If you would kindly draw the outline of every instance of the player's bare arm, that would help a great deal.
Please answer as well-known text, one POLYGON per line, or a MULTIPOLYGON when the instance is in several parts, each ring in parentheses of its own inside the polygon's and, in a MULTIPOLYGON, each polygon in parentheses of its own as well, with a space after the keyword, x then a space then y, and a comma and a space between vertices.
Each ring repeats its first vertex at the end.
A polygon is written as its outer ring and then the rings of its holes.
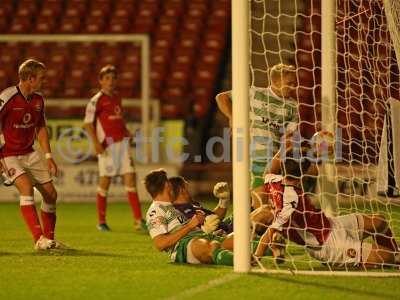
POLYGON ((204 222, 205 217, 204 213, 196 213, 188 223, 184 225, 178 230, 176 232, 163 234, 158 236, 154 237, 153 242, 156 248, 160 251, 166 250, 167 249, 173 246, 181 239, 185 236, 191 231, 204 222))
POLYGON ((48 134, 47 127, 43 126, 45 127, 42 127, 38 128, 37 133, 37 137, 41 148, 45 154, 45 155, 47 162, 49 171, 52 176, 57 176, 58 174, 58 168, 54 160, 51 155, 51 151, 48 134))
POLYGON ((229 120, 230 125, 231 125, 232 113, 232 103, 229 97, 229 92, 221 92, 223 93, 219 93, 215 98, 219 109, 229 120))
POLYGON ((99 141, 96 134, 94 126, 92 123, 86 123, 83 125, 86 130, 88 133, 93 143, 95 149, 96 155, 102 154, 104 152, 104 148, 100 142, 99 141))

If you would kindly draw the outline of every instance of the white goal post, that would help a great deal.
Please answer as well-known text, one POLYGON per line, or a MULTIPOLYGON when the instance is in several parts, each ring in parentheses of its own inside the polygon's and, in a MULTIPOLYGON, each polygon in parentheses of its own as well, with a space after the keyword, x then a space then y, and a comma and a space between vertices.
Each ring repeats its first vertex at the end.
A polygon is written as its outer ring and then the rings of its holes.
MULTIPOLYGON (((137 99, 124 99, 124 106, 136 106, 140 105, 141 109, 141 126, 144 137, 151 137, 150 119, 151 119, 158 124, 160 117, 158 100, 150 99, 150 55, 151 51, 150 46, 150 40, 147 35, 139 34, 115 34, 111 35, 103 34, 93 34, 89 35, 85 34, 68 34, 64 35, 36 34, 28 34, 6 35, 0 35, 0 43, 3 42, 94 42, 129 42, 139 44, 141 49, 141 95, 138 103, 137 99)), ((63 99, 63 101, 57 101, 57 103, 50 101, 46 104, 50 106, 54 105, 58 107, 63 106, 83 106, 87 104, 88 99, 74 99, 72 102, 67 99, 63 99)), ((144 161, 149 160, 150 150, 146 149, 146 157, 144 161)))

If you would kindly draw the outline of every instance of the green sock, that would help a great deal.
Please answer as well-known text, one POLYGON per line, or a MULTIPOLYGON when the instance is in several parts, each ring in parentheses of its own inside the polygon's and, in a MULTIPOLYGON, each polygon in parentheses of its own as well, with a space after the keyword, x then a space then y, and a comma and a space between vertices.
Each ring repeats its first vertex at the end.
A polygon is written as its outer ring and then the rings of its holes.
POLYGON ((219 265, 224 265, 233 266, 233 252, 231 251, 219 248, 218 248, 213 251, 212 257, 214 264, 219 265))

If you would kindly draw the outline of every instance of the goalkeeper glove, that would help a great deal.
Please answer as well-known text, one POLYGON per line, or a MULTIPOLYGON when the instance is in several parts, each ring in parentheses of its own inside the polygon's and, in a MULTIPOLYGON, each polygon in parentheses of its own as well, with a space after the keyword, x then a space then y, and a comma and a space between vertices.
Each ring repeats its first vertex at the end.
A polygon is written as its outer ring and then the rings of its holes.
POLYGON ((214 196, 219 199, 219 201, 218 206, 226 209, 229 203, 230 199, 230 191, 229 186, 227 182, 218 182, 214 187, 213 192, 214 196))
POLYGON ((206 217, 204 223, 201 227, 202 231, 208 234, 213 232, 217 229, 220 222, 220 221, 219 217, 215 214, 211 214, 206 217))

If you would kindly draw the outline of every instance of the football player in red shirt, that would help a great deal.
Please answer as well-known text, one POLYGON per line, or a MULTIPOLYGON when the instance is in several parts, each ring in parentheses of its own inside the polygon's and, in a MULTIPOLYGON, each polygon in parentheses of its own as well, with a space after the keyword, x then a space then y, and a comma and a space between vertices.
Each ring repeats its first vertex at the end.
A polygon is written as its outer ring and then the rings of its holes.
POLYGON ((285 158, 281 160, 281 175, 269 174, 265 175, 264 192, 264 197, 268 198, 268 204, 259 209, 270 209, 273 216, 270 220, 268 229, 262 236, 259 244, 255 253, 255 257, 261 257, 268 246, 274 251, 278 249, 273 242, 281 240, 282 236, 299 245, 303 246, 312 257, 326 263, 343 266, 377 267, 383 264, 393 264, 397 262, 398 247, 388 223, 384 215, 356 213, 332 217, 327 217, 323 211, 315 207, 309 198, 302 190, 301 176, 306 173, 311 164, 307 156, 307 149, 303 149, 297 153, 299 157, 294 156, 295 151, 288 149, 285 158), (363 241, 372 235, 373 243, 363 241))
POLYGON ((130 149, 130 143, 131 135, 126 126, 123 116, 121 103, 121 99, 115 92, 117 81, 117 72, 115 67, 111 65, 107 65, 100 70, 99 77, 99 81, 101 89, 96 95, 92 97, 86 108, 86 112, 84 122, 84 126, 91 138, 98 158, 99 170, 99 183, 97 194, 98 229, 101 231, 109 231, 110 229, 106 222, 106 217, 107 195, 112 177, 122 175, 129 202, 131 207, 135 222, 135 228, 138 230, 145 229, 145 223, 142 217, 141 209, 136 187, 136 179, 134 165, 130 149))
POLYGON ((20 80, 18 85, 10 87, 0 93, 1 148, 1 167, 6 181, 15 185, 20 195, 20 207, 22 215, 33 237, 36 249, 41 250, 64 247, 61 243, 54 240, 54 235, 56 220, 56 205, 57 193, 52 182, 52 177, 57 175, 57 166, 52 157, 46 125, 44 110, 44 98, 39 92, 45 79, 45 64, 30 58, 21 64, 18 72, 20 80), (43 198, 41 206, 41 225, 34 202, 34 187, 40 192, 43 198), (33 149, 33 145, 36 137, 42 150, 45 154, 33 149))

